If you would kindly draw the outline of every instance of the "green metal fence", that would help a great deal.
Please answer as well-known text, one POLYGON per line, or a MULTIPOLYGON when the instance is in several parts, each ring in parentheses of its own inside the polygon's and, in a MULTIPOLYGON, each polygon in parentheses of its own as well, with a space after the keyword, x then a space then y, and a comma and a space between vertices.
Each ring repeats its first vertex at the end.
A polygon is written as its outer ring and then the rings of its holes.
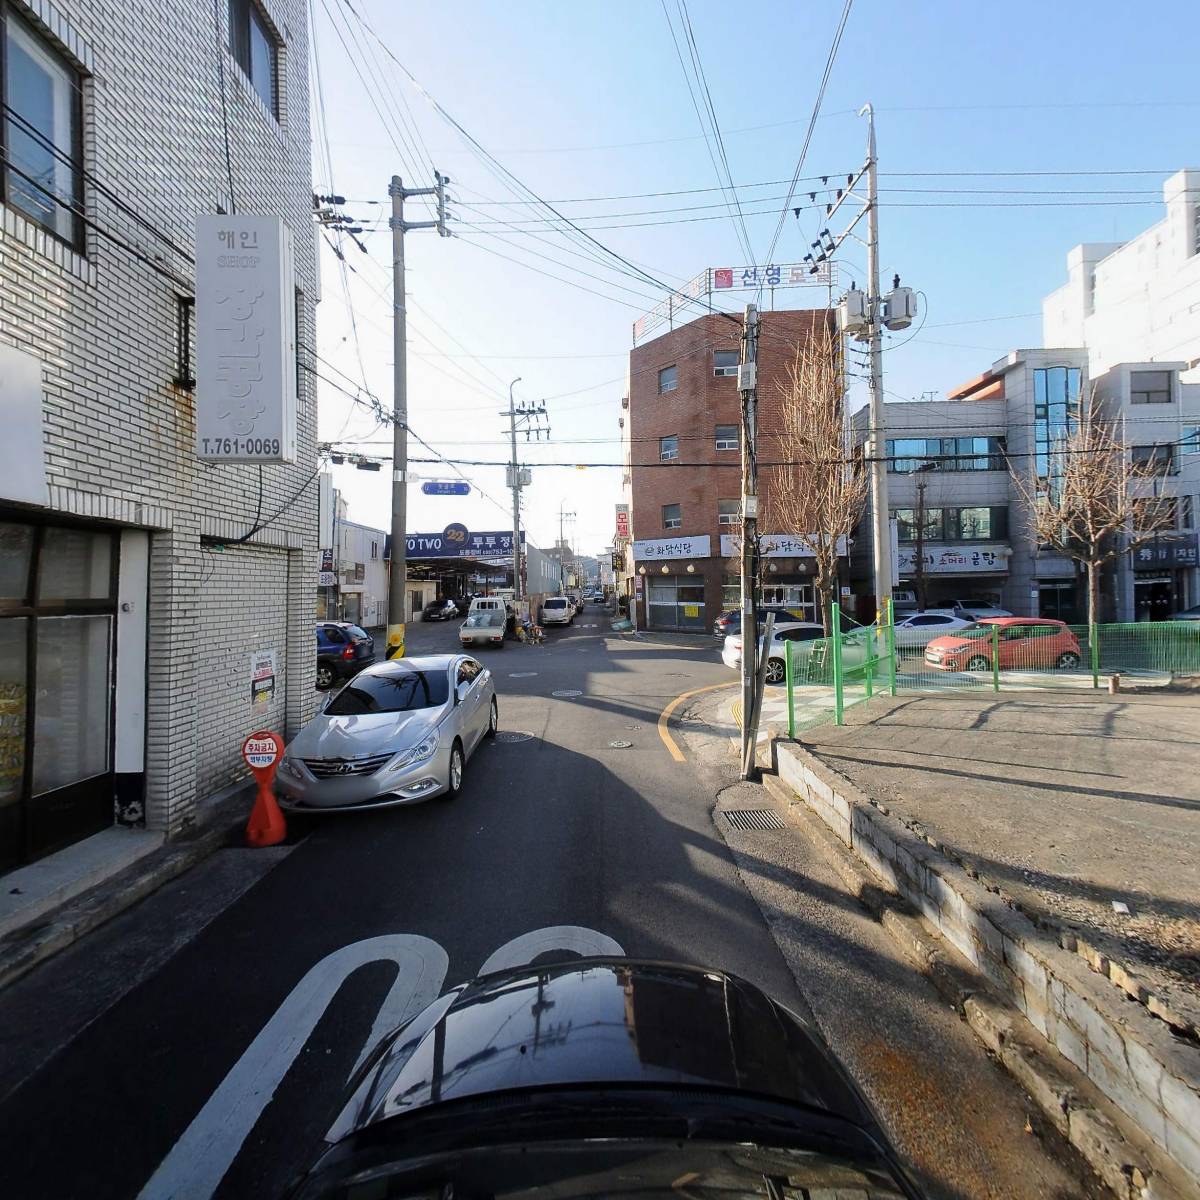
MULTIPOLYGON (((1133 683, 1164 684, 1179 676, 1200 675, 1200 622, 1151 622, 1071 626, 1014 623, 1001 626, 985 623, 924 644, 909 640, 911 631, 896 630, 889 607, 885 620, 878 625, 856 628, 825 639, 788 644, 786 670, 789 733, 830 720, 842 725, 846 709, 881 693, 981 690, 993 692, 1047 688, 1093 689, 1105 686, 1114 673, 1133 683)), ((833 628, 841 628, 842 616, 834 604, 833 628)))

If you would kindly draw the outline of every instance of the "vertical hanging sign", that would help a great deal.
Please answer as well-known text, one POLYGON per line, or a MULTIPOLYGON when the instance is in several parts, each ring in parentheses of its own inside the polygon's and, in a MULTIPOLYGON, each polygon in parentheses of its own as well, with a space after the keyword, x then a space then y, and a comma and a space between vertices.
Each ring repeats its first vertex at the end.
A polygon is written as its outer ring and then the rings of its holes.
POLYGON ((296 343, 293 247, 289 229, 278 216, 200 215, 196 227, 196 449, 198 457, 212 462, 294 462, 296 458, 296 343))

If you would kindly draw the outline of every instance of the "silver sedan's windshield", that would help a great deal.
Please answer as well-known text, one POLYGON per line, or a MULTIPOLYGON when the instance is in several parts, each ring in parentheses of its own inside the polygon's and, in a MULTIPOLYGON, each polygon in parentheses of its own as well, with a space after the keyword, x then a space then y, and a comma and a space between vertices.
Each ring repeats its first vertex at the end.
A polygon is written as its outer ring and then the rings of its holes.
POLYGON ((444 670, 430 671, 418 671, 402 666, 394 665, 386 671, 364 673, 358 676, 333 699, 325 710, 327 715, 342 716, 410 711, 441 706, 447 702, 449 694, 448 676, 444 670))

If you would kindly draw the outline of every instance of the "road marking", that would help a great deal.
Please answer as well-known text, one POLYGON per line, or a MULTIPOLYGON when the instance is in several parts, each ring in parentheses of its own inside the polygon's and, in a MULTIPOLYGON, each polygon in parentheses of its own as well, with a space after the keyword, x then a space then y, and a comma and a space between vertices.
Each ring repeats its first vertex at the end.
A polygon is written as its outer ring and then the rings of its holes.
POLYGON ((658 733, 670 755, 677 763, 686 761, 684 754, 672 736, 669 729, 669 721, 677 706, 688 698, 708 692, 737 686, 736 684, 724 683, 690 690, 677 696, 666 705, 658 719, 658 733))
POLYGON ((529 932, 512 939, 493 953, 481 967, 479 974, 484 975, 525 965, 543 953, 554 950, 572 951, 582 956, 625 956, 624 950, 615 940, 594 930, 577 926, 552 926, 529 932))
POLYGON ((395 961, 398 972, 355 1066, 355 1071, 382 1036, 427 1007, 439 995, 448 967, 448 956, 438 943, 418 935, 397 934, 371 938, 342 947, 313 966, 284 1001, 218 1087, 139 1193, 139 1200, 166 1200, 183 1196, 191 1200, 206 1200, 213 1195, 258 1119, 344 981, 361 966, 378 961, 395 961))

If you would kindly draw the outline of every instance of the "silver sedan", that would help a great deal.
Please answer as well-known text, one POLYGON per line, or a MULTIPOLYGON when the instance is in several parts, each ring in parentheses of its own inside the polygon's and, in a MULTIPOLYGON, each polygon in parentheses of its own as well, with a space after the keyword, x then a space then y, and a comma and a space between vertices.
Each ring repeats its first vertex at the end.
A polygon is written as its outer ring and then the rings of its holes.
POLYGON ((454 796, 461 790, 465 762, 484 738, 496 735, 498 709, 491 672, 465 654, 395 659, 366 668, 339 690, 289 744, 276 776, 276 790, 282 808, 303 812, 373 809, 426 800, 441 795, 454 796))

